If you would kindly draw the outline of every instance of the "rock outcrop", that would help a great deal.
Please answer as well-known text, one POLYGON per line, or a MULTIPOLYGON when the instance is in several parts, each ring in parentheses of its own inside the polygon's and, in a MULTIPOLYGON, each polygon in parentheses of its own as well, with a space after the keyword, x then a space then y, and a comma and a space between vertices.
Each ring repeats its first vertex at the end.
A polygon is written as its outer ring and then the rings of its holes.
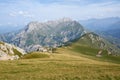
POLYGON ((22 55, 26 54, 24 50, 13 45, 7 43, 1 42, 0 43, 0 60, 10 60, 19 59, 22 55))

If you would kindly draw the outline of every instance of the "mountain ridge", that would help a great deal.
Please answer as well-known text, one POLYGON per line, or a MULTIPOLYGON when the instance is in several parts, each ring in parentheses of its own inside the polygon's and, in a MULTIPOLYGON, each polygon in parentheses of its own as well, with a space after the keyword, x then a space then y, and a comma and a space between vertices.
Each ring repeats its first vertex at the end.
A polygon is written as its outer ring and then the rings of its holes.
POLYGON ((77 38, 80 38, 85 32, 85 31, 81 24, 80 25, 77 21, 69 19, 70 18, 62 18, 64 19, 60 19, 55 21, 50 21, 42 23, 38 22, 32 22, 28 24, 25 28, 17 33, 16 33, 11 34, 10 32, 10 36, 4 36, 4 34, 1 38, 1 40, 6 41, 15 45, 19 47, 23 48, 27 50, 30 50, 31 46, 34 47, 34 46, 39 44, 40 46, 49 47, 56 47, 60 46, 65 45, 65 43, 73 40, 77 38))
POLYGON ((92 31, 100 35, 100 36, 105 38, 105 39, 109 41, 113 44, 114 44, 118 46, 119 49, 120 47, 120 35, 119 37, 120 31, 120 18, 118 17, 110 17, 110 18, 96 19, 92 19, 88 20, 80 21, 83 26, 91 31, 92 31))
POLYGON ((101 49, 106 48, 104 49, 111 49, 110 45, 114 49, 112 50, 116 52, 116 50, 118 51, 116 47, 117 46, 112 46, 113 44, 110 43, 102 38, 98 35, 92 32, 90 33, 88 33, 80 23, 74 20, 67 18, 62 18, 64 19, 59 19, 59 20, 43 22, 44 23, 38 22, 31 22, 23 29, 15 33, 11 33, 4 35, 1 36, 0 39, 7 42, 15 45, 26 50, 28 52, 35 51, 43 49, 42 51, 46 50, 45 49, 45 47, 50 48, 55 48, 71 44, 72 43, 76 40, 82 39, 85 41, 80 41, 87 45, 95 45, 92 47, 101 49), (86 38, 84 39, 82 38, 86 38), (87 42, 88 44, 86 44, 87 42), (106 46, 107 44, 107 48, 106 46), (102 48, 101 47, 102 45, 102 48))

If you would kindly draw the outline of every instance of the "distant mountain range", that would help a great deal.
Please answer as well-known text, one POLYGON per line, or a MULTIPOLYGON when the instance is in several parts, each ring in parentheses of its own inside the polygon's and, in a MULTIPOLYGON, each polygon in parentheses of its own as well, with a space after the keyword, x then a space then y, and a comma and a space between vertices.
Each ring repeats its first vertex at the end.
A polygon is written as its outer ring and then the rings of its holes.
POLYGON ((79 21, 84 27, 92 31, 105 31, 110 29, 119 28, 120 30, 119 25, 117 25, 120 21, 120 18, 118 17, 110 17, 110 18, 96 19, 82 20, 79 21), (117 26, 112 26, 116 24, 117 26))
POLYGON ((4 34, 0 36, 0 40, 6 42, 13 44, 19 47, 24 49, 29 52, 39 50, 39 48, 45 47, 54 48, 60 47, 62 46, 66 46, 71 44, 79 40, 81 42, 77 44, 79 45, 79 44, 83 45, 87 45, 87 46, 99 49, 109 50, 113 52, 114 53, 119 53, 119 48, 115 47, 117 46, 113 44, 106 40, 102 38, 98 35, 94 33, 88 33, 80 23, 74 20, 68 18, 65 18, 57 20, 53 21, 50 21, 42 23, 38 22, 31 22, 23 29, 16 32, 15 32, 4 34))
POLYGON ((16 26, 18 27, 15 26, 8 25, 4 26, 0 26, 0 34, 4 34, 9 32, 13 32, 17 30, 19 30, 23 28, 23 24, 22 26, 16 26))
POLYGON ((118 17, 111 17, 111 18, 97 19, 92 19, 80 21, 80 22, 85 28, 98 34, 105 38, 109 41, 119 46, 117 47, 120 47, 120 34, 119 36, 120 32, 120 18, 118 17))

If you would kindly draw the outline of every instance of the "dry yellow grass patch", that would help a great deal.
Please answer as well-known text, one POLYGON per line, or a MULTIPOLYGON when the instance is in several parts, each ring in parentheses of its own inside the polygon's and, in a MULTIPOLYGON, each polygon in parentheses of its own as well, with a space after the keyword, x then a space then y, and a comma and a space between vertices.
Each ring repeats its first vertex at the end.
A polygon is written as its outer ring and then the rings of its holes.
POLYGON ((50 54, 50 57, 48 58, 44 58, 30 59, 26 59, 14 61, 0 61, 0 80, 119 80, 120 78, 120 64, 118 64, 107 62, 98 61, 87 58, 80 55, 73 55, 77 53, 70 51, 69 51, 66 49, 58 49, 58 53, 56 53, 50 54))

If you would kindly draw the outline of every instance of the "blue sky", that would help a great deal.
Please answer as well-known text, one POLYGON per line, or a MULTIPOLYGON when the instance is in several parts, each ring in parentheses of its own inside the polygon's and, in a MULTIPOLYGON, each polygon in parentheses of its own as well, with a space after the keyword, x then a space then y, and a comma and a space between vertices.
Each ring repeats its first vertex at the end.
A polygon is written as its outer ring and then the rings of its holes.
POLYGON ((7 26, 9 26, 16 27, 25 25, 31 21, 44 21, 57 19, 65 17, 69 17, 73 19, 78 20, 94 18, 98 18, 113 17, 120 17, 120 0, 0 0, 0 27, 7 26))

